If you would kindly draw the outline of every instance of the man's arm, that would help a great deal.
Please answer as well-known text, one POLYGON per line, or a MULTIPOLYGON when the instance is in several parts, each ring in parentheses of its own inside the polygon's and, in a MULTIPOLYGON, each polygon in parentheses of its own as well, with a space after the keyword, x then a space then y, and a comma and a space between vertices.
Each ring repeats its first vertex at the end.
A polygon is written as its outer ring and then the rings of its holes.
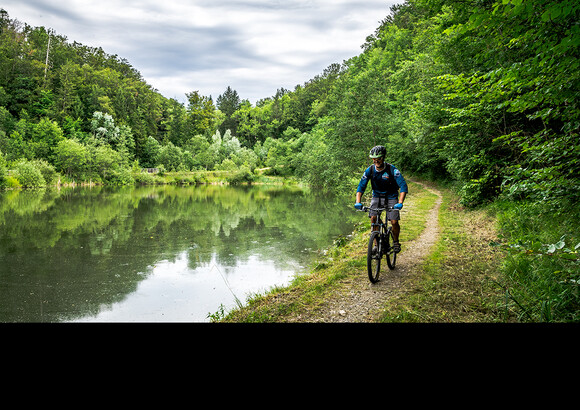
POLYGON ((402 204, 404 202, 407 192, 400 192, 398 202, 402 204))
POLYGON ((361 202, 362 196, 364 193, 366 189, 369 179, 369 175, 367 175, 369 171, 370 167, 363 172, 363 175, 357 187, 356 198, 356 202, 359 203, 361 202))

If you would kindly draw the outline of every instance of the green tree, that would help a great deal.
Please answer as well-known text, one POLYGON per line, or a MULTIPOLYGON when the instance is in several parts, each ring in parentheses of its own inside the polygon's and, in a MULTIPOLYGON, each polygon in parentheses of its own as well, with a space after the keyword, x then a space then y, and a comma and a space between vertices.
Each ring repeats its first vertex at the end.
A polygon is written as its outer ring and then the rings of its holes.
POLYGON ((158 164, 158 156, 161 149, 161 144, 153 137, 149 136, 146 141, 142 148, 141 161, 141 166, 148 168, 155 168, 158 164))
POLYGON ((121 154, 108 145, 99 145, 90 151, 89 160, 91 170, 97 174, 103 181, 107 181, 113 172, 120 170, 121 154))
POLYGON ((157 163, 164 166, 167 171, 177 171, 185 169, 184 151, 170 142, 165 145, 161 147, 157 156, 157 163))
POLYGON ((220 132, 223 134, 228 130, 230 130, 231 134, 235 136, 237 135, 238 122, 236 116, 233 115, 241 106, 241 101, 238 93, 229 86, 228 86, 224 93, 218 96, 216 101, 217 107, 225 116, 225 118, 219 127, 220 132))
POLYGON ((55 157, 55 163, 58 170, 64 174, 71 178, 82 178, 88 169, 89 159, 89 152, 85 145, 75 140, 69 139, 64 139, 58 143, 54 151, 55 157))
POLYGON ((197 168, 205 169, 209 169, 212 165, 211 157, 209 152, 210 144, 204 136, 200 135, 196 135, 189 140, 184 146, 184 149, 189 152, 192 156, 192 167, 197 168))
POLYGON ((215 107, 211 98, 200 95, 198 91, 194 91, 186 94, 188 100, 187 115, 188 134, 192 136, 200 134, 203 135, 211 134, 215 128, 215 123, 218 116, 216 112, 215 107))
POLYGON ((39 123, 32 126, 31 129, 31 137, 29 145, 29 150, 31 151, 32 157, 39 159, 45 159, 53 162, 53 151, 57 144, 64 139, 63 131, 59 126, 57 122, 50 120, 46 117, 41 119, 39 123))

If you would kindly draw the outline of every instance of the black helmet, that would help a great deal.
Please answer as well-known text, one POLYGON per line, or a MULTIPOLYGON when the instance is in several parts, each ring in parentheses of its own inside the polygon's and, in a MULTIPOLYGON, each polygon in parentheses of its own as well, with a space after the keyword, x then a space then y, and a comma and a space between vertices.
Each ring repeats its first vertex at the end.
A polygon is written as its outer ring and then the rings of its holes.
POLYGON ((374 147, 370 150, 369 157, 372 158, 377 158, 384 157, 386 154, 386 148, 383 146, 379 145, 374 147))

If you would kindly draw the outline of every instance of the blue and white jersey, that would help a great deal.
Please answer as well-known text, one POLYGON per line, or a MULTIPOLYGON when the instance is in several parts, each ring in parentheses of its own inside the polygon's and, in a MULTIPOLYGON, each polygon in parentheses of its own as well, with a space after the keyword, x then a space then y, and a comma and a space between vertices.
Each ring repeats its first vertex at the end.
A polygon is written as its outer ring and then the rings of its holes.
POLYGON ((370 179, 374 198, 375 197, 386 197, 390 199, 397 199, 399 191, 402 192, 408 192, 408 188, 405 179, 397 168, 391 164, 385 163, 385 168, 381 171, 377 171, 375 165, 372 165, 365 170, 357 188, 357 192, 364 193, 370 179), (387 167, 389 167, 390 175, 389 174, 387 167))

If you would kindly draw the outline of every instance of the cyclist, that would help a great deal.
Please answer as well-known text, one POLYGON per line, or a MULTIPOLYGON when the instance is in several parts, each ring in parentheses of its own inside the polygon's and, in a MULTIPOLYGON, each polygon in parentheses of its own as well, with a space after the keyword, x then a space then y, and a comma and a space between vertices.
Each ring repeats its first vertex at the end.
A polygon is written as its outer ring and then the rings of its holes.
MULTIPOLYGON (((375 208, 383 207, 394 208, 394 211, 387 212, 386 217, 391 221, 394 244, 394 251, 398 253, 401 249, 399 241, 400 226, 398 222, 400 218, 399 211, 403 207, 403 203, 408 192, 408 188, 405 179, 397 168, 393 165, 385 162, 386 150, 384 146, 379 145, 374 147, 370 150, 369 157, 373 160, 373 164, 365 170, 357 188, 355 208, 361 210, 362 208, 361 200, 370 179, 372 188, 372 197, 370 207, 375 208)), ((369 215, 372 223, 376 223, 378 213, 375 211, 369 211, 369 215)))

